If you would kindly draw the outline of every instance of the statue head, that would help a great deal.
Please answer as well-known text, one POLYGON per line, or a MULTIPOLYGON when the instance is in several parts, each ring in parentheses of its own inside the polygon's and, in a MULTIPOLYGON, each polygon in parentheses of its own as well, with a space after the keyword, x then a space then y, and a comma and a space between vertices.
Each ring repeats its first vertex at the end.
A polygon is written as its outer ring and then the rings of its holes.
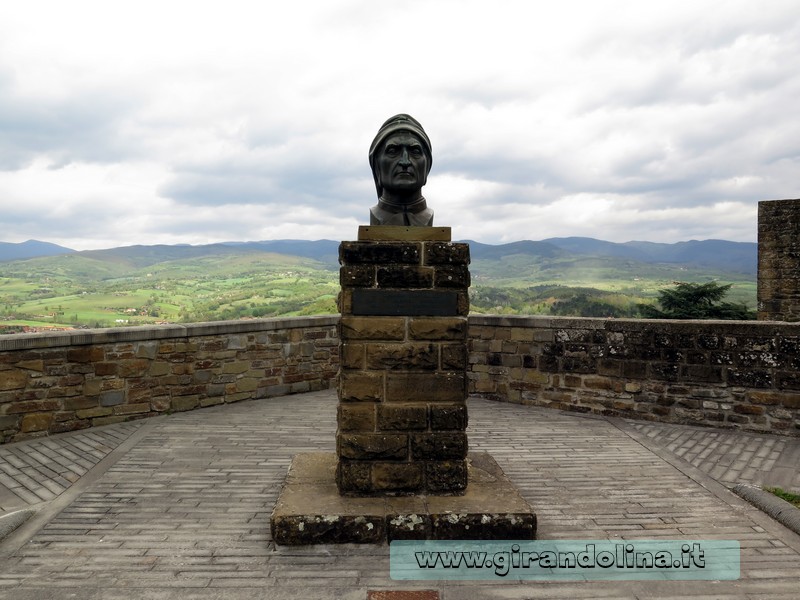
POLYGON ((432 165, 431 143, 420 123, 407 114, 398 114, 387 120, 380 128, 369 149, 369 163, 372 171, 378 197, 391 196, 395 201, 410 202, 420 197, 420 190, 425 184, 432 165))

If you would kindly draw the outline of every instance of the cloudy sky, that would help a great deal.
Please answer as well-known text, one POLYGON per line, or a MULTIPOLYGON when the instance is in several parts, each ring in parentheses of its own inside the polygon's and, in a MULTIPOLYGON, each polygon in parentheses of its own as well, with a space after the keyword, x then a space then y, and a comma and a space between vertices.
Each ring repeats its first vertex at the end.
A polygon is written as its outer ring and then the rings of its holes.
POLYGON ((367 159, 368 146, 383 120, 404 111, 421 121, 432 141, 434 161, 425 194, 439 224, 452 226, 454 238, 494 243, 559 236, 589 236, 612 241, 674 241, 715 238, 755 242, 758 200, 800 197, 800 9, 797 0, 660 1, 406 0, 402 3, 371 0, 65 1, 28 0, 0 3, 0 241, 47 240, 80 250, 135 244, 201 243, 290 238, 354 239, 376 197, 367 159))

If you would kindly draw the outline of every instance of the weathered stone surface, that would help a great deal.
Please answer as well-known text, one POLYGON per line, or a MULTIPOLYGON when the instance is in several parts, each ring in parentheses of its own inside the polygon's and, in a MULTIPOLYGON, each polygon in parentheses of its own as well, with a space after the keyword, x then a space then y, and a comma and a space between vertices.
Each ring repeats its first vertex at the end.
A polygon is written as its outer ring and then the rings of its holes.
POLYGON ((340 322, 341 340, 396 340, 400 341, 405 339, 405 320, 401 317, 383 317, 379 316, 367 317, 356 317, 348 315, 343 315, 340 322))
POLYGON ((344 402, 351 401, 363 401, 370 402, 379 401, 383 399, 384 378, 382 374, 378 373, 355 371, 342 371, 339 380, 339 400, 344 402))
POLYGON ((425 430, 428 426, 428 413, 426 405, 400 405, 382 404, 378 406, 378 429, 385 431, 394 431, 425 430))
POLYGON ((339 433, 337 437, 337 447, 338 455, 343 458, 362 460, 405 460, 408 456, 408 436, 404 434, 390 433, 339 433))
MULTIPOLYGON (((444 495, 429 494, 402 497, 383 496, 363 497, 341 496, 333 483, 334 475, 353 466, 363 480, 370 467, 360 464, 352 465, 347 461, 338 461, 334 453, 308 453, 295 456, 270 520, 273 539, 280 545, 339 543, 380 543, 397 539, 493 539, 497 540, 536 539, 536 515, 492 458, 484 453, 471 453, 468 461, 461 461, 457 472, 469 472, 469 485, 460 491, 446 490, 444 495)), ((376 476, 388 485, 397 485, 396 481, 411 481, 415 477, 413 468, 403 470, 407 463, 378 464, 376 476)), ((403 493, 400 489, 393 488, 386 493, 403 493)))
POLYGON ((435 288, 451 288, 462 289, 470 286, 470 274, 469 269, 465 266, 454 266, 452 267, 441 267, 436 270, 434 284, 435 288))
POLYGON ((21 422, 20 431, 24 433, 43 431, 46 431, 50 427, 54 420, 54 415, 51 413, 31 413, 23 416, 21 422))
POLYGON ((0 371, 0 391, 12 390, 25 388, 31 378, 27 371, 15 369, 13 370, 6 370, 0 371))
POLYGON ((22 432, 22 418, 14 419, 9 428, 1 431, 0 442, 127 420, 156 412, 191 409, 226 402, 326 388, 335 380, 339 360, 336 317, 316 317, 311 319, 268 319, 223 323, 149 327, 73 332, 68 335, 42 335, 0 336, 0 414, 52 413, 47 430, 32 429, 49 421, 44 417, 28 419, 22 432), (77 421, 71 411, 84 411, 77 421))
POLYGON ((466 379, 464 373, 387 373, 386 400, 390 402, 424 401, 435 402, 454 402, 463 401, 466 397, 466 379))
POLYGON ((467 365, 468 357, 467 349, 464 343, 456 344, 443 344, 441 347, 441 369, 447 371, 457 371, 466 369, 467 365))
POLYGON ((366 368, 373 370, 409 371, 428 370, 435 370, 439 365, 438 347, 431 343, 418 343, 388 344, 372 343, 366 345, 366 368))
POLYGON ((758 204, 758 320, 800 321, 800 242, 800 200, 787 200, 763 201, 758 204))
POLYGON ((433 287, 434 279, 434 272, 433 268, 412 266, 386 266, 377 268, 377 284, 379 288, 404 288, 425 289, 433 287))
POLYGON ((408 320, 408 329, 409 337, 414 340, 428 340, 445 341, 450 340, 464 342, 467 338, 467 319, 462 317, 415 317, 408 320))
POLYGON ((347 432, 371 432, 376 430, 376 404, 369 402, 359 402, 357 403, 340 403, 338 407, 338 424, 340 431, 347 432))
POLYGON ((339 493, 344 494, 367 495, 373 491, 373 484, 371 476, 371 467, 372 463, 365 461, 355 461, 344 458, 340 458, 336 470, 336 482, 338 487, 339 493))
POLYGON ((465 243, 451 242, 426 242, 424 245, 424 251, 425 257, 423 262, 427 265, 468 265, 470 262, 469 245, 465 243))
POLYGON ((463 493, 467 486, 468 480, 467 460, 445 460, 443 461, 429 461, 425 463, 426 469, 426 481, 427 489, 432 493, 463 493))
POLYGON ((443 405, 439 404, 430 404, 430 426, 432 430, 453 430, 462 431, 467 428, 468 422, 467 410, 466 405, 462 404, 443 405))
POLYGON ((376 492, 414 492, 419 490, 423 484, 424 470, 424 465, 421 463, 396 463, 376 462, 371 465, 372 481, 371 489, 376 492))
POLYGON ((376 269, 374 265, 345 265, 340 268, 340 285, 344 287, 373 287, 376 283, 376 269))
POLYGON ((339 253, 340 264, 344 265, 357 264, 420 264, 420 244, 415 242, 351 242, 345 241, 340 244, 339 253))
POLYGON ((411 449, 412 458, 424 461, 442 461, 466 458, 467 452, 467 436, 465 432, 438 432, 434 433, 414 433, 410 435, 411 449))

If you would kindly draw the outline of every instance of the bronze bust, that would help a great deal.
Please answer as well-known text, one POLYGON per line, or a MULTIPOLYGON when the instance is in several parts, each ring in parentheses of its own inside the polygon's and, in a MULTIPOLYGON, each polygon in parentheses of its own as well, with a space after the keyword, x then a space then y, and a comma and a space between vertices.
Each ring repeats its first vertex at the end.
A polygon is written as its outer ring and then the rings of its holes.
POLYGON ((387 120, 380 128, 370 147, 369 154, 369 163, 372 170, 378 197, 378 204, 370 208, 370 225, 433 226, 433 210, 427 207, 426 201, 420 190, 425 184, 432 165, 432 157, 430 140, 419 122, 407 114, 398 114, 387 120))

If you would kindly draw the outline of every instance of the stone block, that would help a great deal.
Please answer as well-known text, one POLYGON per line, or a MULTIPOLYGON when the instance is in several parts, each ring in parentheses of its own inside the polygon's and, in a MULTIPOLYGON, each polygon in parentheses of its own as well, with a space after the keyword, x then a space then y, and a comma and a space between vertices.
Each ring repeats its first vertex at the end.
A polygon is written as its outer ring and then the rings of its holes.
POLYGON ((468 293, 465 291, 459 291, 457 294, 457 308, 456 313, 458 316, 467 317, 470 311, 470 305, 468 293))
POLYGON ((251 362, 247 360, 242 361, 235 361, 223 364, 222 372, 225 374, 241 374, 247 372, 251 367, 251 362))
POLYGON ((444 430, 451 430, 462 431, 466 429, 468 424, 468 416, 466 404, 431 404, 429 409, 430 411, 430 428, 435 431, 444 430))
POLYGON ((400 341, 405 339, 405 320, 401 317, 391 317, 379 316, 359 317, 342 315, 340 323, 340 336, 342 340, 375 340, 400 341))
POLYGON ((85 409, 76 411, 76 416, 81 419, 86 419, 99 417, 106 416, 113 414, 113 407, 95 407, 93 408, 85 409))
POLYGON ((466 376, 462 373, 388 373, 386 387, 386 401, 393 402, 421 401, 432 402, 456 402, 463 401, 466 397, 466 376))
POLYGON ((343 287, 373 287, 376 282, 376 268, 372 265, 346 265, 340 268, 340 285, 343 287))
POLYGON ((429 265, 468 265, 470 261, 469 245, 467 243, 449 242, 426 242, 424 245, 424 264, 429 265))
MULTIPOLYGON (((466 489, 468 481, 467 460, 453 460, 449 461, 425 462, 426 472, 426 482, 427 490, 431 493, 461 493, 466 489)), ((452 539, 447 537, 437 539, 452 539)), ((434 533, 433 535, 442 535, 440 534, 434 533)))
POLYGON ((103 347, 99 346, 80 346, 67 349, 67 358, 68 362, 86 363, 103 361, 105 358, 103 347))
POLYGON ((433 269, 427 267, 409 266, 386 266, 377 268, 377 284, 379 288, 427 289, 433 287, 434 279, 434 274, 433 269))
MULTIPOLYGON (((117 363, 117 376, 124 378, 145 376, 150 366, 150 361, 143 359, 130 359, 128 360, 123 360, 117 363)), ((95 372, 97 375, 97 368, 95 365, 95 372)))
POLYGON ((23 370, 13 369, 0 371, 0 391, 14 390, 24 388, 30 380, 30 376, 28 372, 23 370))
POLYGON ((356 403, 340 403, 338 407, 338 416, 337 418, 339 430, 343 432, 374 432, 376 428, 376 404, 369 402, 358 402, 356 403))
POLYGON ((99 402, 100 406, 106 407, 118 405, 125 402, 125 394, 124 390, 111 390, 100 393, 99 402))
POLYGON ((143 403, 129 404, 117 406, 113 407, 113 414, 141 414, 150 412, 150 405, 148 401, 147 403, 143 403))
POLYGON ((365 368, 365 348, 364 344, 343 342, 341 345, 341 352, 340 363, 343 369, 354 369, 356 370, 365 368))
POLYGON ((408 320, 408 334, 410 339, 417 340, 448 341, 448 340, 465 342, 467 338, 467 330, 468 324, 466 319, 462 317, 415 317, 408 320))
POLYGON ((23 416, 20 425, 20 431, 24 433, 43 431, 47 431, 53 422, 55 416, 51 413, 30 413, 23 416))
POLYGON ((452 267, 440 267, 436 269, 434 283, 435 288, 454 288, 461 289, 470 287, 470 274, 469 269, 465 266, 454 266, 452 267))
POLYGON ((173 398, 171 402, 171 409, 176 412, 191 410, 197 408, 199 405, 199 398, 196 396, 184 396, 173 398))
POLYGON ((408 456, 408 436, 404 434, 372 433, 338 433, 337 438, 337 453, 339 457, 355 460, 405 460, 408 456))
POLYGON ((465 432, 437 432, 433 433, 415 433, 410 435, 412 460, 444 460, 461 459, 466 457, 468 447, 467 436, 465 432))
POLYGON ((384 378, 382 374, 357 371, 347 371, 343 370, 340 374, 339 388, 339 400, 343 402, 360 401, 369 401, 367 402, 379 401, 383 399, 384 378))
POLYGON ((423 483, 423 465, 419 463, 398 463, 376 462, 371 466, 372 484, 372 491, 377 492, 411 492, 418 491, 421 487, 423 483))
POLYGON ((371 467, 372 463, 365 461, 357 461, 349 460, 340 457, 336 466, 336 479, 338 490, 343 494, 369 494, 372 490, 371 467))
POLYGON ((423 430, 427 428, 428 424, 427 406, 416 404, 407 405, 399 404, 380 404, 377 408, 378 416, 377 425, 379 430, 386 431, 396 431, 423 430))
POLYGON ((367 369, 380 370, 407 370, 412 371, 437 369, 439 361, 438 350, 436 346, 431 343, 415 343, 391 344, 371 343, 366 345, 366 363, 367 369))
POLYGON ((339 251, 339 263, 345 265, 356 264, 419 264, 421 256, 420 244, 415 242, 357 242, 345 241, 340 244, 339 251))
POLYGON ((467 353, 466 345, 462 343, 456 344, 445 344, 441 346, 441 369, 446 371, 455 370, 462 370, 466 369, 468 356, 467 353))

